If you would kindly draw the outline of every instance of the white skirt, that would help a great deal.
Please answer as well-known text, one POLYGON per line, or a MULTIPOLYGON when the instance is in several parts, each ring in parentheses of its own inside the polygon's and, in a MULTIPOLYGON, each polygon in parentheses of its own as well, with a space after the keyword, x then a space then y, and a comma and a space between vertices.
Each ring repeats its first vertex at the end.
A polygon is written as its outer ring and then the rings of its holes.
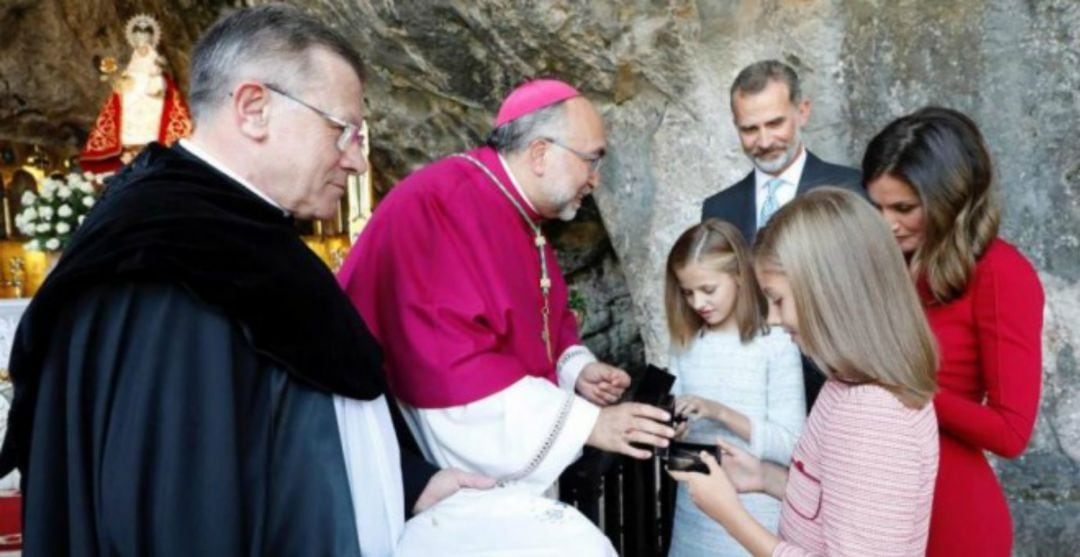
POLYGON ((563 503, 510 486, 483 490, 464 489, 408 521, 395 554, 399 557, 461 556, 584 557, 605 557, 617 555, 608 539, 587 518, 574 508, 563 503))

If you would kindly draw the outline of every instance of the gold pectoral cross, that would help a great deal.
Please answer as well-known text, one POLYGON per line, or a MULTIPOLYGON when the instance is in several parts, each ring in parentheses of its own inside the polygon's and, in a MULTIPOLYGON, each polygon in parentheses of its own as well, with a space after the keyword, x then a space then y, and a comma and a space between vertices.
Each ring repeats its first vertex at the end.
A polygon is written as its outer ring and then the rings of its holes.
POLYGON ((540 285, 543 298, 543 306, 541 311, 542 317, 542 331, 541 336, 545 344, 546 352, 550 362, 554 362, 554 358, 550 326, 550 295, 551 281, 547 274, 546 259, 543 249, 546 244, 546 239, 538 227, 535 231, 535 244, 540 253, 541 274, 540 285))
POLYGON ((539 251, 540 274, 541 278, 539 284, 543 299, 543 305, 541 311, 543 329, 541 335, 550 362, 555 363, 550 327, 550 295, 551 281, 546 263, 547 257, 544 249, 547 244, 546 240, 539 225, 532 220, 520 204, 509 192, 500 180, 482 162, 467 154, 458 154, 454 156, 467 160, 488 176, 491 181, 514 207, 522 218, 525 224, 534 234, 534 244, 539 251))

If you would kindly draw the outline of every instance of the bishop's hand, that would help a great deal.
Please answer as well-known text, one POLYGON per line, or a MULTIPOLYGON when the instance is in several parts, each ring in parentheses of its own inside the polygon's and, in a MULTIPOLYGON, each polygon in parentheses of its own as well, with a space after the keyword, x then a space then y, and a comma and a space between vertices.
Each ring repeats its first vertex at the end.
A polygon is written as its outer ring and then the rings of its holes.
POLYGON ((631 445, 631 443, 650 445, 657 447, 667 447, 676 430, 666 424, 670 419, 669 413, 657 407, 640 403, 627 402, 602 408, 586 444, 606 451, 624 454, 639 459, 649 459, 652 455, 652 451, 631 445))
POLYGON ((578 377, 575 386, 576 392, 591 402, 600 406, 605 406, 615 403, 622 395, 625 390, 630 384, 630 376, 624 371, 616 367, 600 362, 593 362, 585 366, 578 377))

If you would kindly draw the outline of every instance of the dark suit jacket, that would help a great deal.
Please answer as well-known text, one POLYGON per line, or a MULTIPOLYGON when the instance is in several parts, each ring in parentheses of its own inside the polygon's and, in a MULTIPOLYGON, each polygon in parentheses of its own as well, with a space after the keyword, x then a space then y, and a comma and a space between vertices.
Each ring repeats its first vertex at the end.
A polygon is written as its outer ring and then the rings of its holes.
MULTIPOLYGON (((755 197, 755 186, 754 171, 751 171, 746 177, 734 185, 711 196, 705 200, 702 212, 702 219, 715 218, 730 222, 738 228, 748 243, 753 243, 757 229, 757 207, 755 197)), ((807 150, 807 159, 796 192, 797 197, 816 187, 829 185, 846 188, 865 196, 861 184, 861 172, 857 169, 833 164, 823 161, 807 150)), ((808 413, 824 382, 824 376, 805 355, 803 361, 804 384, 808 413)))
MULTIPOLYGON (((716 218, 735 224, 749 244, 752 244, 757 230, 757 210, 756 205, 754 171, 751 171, 747 176, 734 185, 707 198, 703 204, 702 219, 716 218)), ((864 195, 861 185, 861 172, 854 168, 832 164, 822 160, 807 150, 807 156, 802 175, 795 194, 801 195, 816 187, 827 185, 843 187, 864 195)))

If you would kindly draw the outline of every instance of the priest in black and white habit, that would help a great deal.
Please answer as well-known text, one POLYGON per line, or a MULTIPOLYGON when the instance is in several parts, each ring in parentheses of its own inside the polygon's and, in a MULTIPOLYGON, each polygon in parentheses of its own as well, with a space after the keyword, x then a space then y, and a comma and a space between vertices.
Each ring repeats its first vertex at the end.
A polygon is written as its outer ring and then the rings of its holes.
POLYGON ((153 143, 113 180, 20 322, 10 366, 16 393, 0 460, 3 473, 18 466, 23 478, 25 555, 391 555, 407 514, 426 508, 462 487, 490 487, 492 480, 454 470, 439 471, 399 445, 381 374, 381 351, 330 272, 299 238, 292 219, 332 216, 349 176, 367 170, 361 150, 362 64, 355 50, 335 32, 292 7, 268 5, 238 11, 215 24, 194 49, 190 95, 196 133, 170 149, 153 143))

